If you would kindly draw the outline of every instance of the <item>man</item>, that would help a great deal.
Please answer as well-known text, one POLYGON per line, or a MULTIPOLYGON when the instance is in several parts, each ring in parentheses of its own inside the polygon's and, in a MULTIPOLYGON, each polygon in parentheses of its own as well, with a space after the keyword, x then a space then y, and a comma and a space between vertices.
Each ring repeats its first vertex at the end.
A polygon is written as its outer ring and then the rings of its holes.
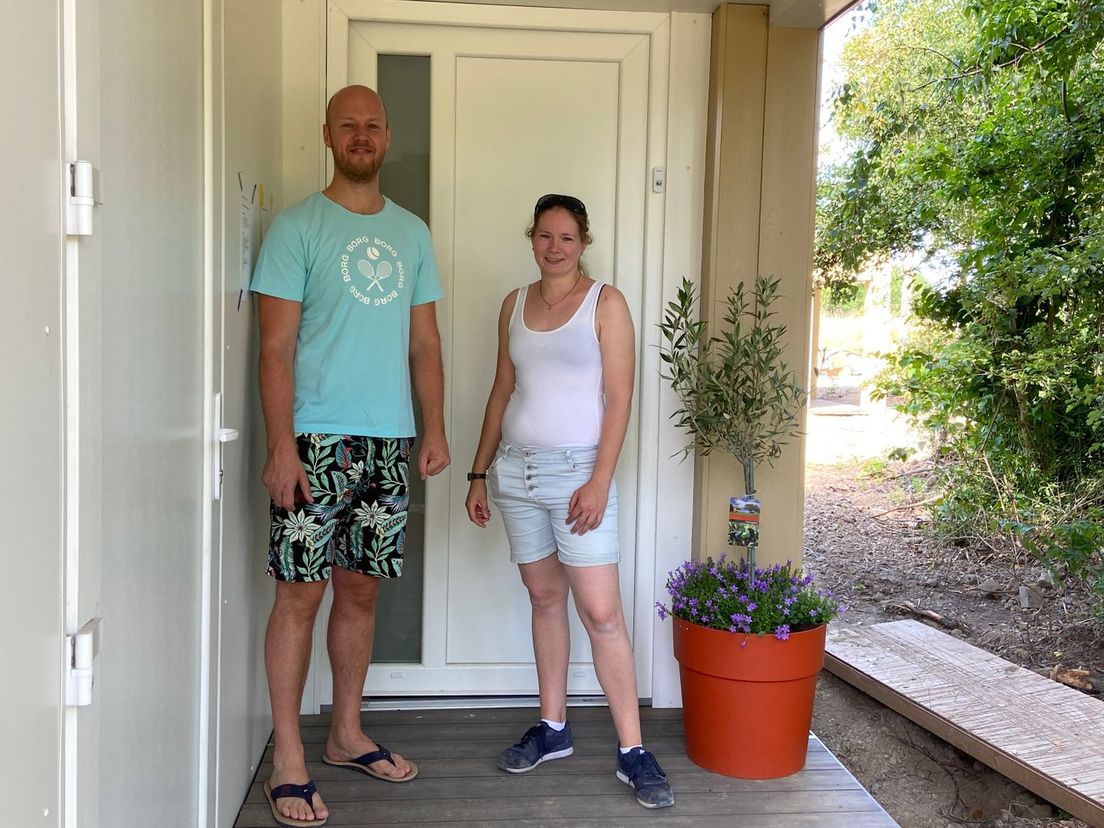
POLYGON ((420 478, 440 473, 450 462, 443 421, 443 371, 434 302, 443 296, 425 223, 381 195, 378 176, 391 138, 383 103, 373 89, 353 85, 336 93, 327 106, 323 137, 336 166, 330 186, 278 215, 265 240, 250 289, 259 296, 261 398, 267 429, 268 453, 262 479, 272 498, 269 571, 276 580, 276 595, 266 634, 265 657, 274 724, 274 769, 265 787, 275 819, 288 826, 322 825, 329 811, 308 777, 299 729, 299 711, 310 656, 313 621, 329 580, 335 589, 326 642, 333 673, 333 718, 323 757, 325 762, 392 782, 408 782, 417 772, 416 765, 372 741, 361 729, 360 704, 373 641, 376 599, 381 579, 400 576, 407 505, 407 459, 415 432, 410 385, 419 399, 424 428, 417 459, 420 478))

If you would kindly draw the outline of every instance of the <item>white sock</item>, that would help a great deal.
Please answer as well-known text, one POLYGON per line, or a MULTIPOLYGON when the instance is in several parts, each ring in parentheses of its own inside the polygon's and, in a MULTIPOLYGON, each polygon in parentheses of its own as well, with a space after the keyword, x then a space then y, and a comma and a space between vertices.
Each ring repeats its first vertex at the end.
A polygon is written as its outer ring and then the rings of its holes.
POLYGON ((563 731, 566 725, 566 722, 558 722, 547 719, 542 718, 541 721, 554 730, 558 732, 563 731))
POLYGON ((627 754, 637 747, 643 749, 642 743, 628 747, 619 747, 619 752, 623 755, 627 754))

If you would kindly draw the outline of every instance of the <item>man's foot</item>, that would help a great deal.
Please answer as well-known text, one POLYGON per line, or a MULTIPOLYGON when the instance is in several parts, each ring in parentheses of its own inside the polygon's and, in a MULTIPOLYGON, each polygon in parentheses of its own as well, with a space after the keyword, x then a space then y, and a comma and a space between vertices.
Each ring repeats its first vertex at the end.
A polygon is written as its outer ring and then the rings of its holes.
POLYGON ((556 731, 542 721, 525 732, 520 742, 506 749, 500 756, 497 765, 500 769, 512 773, 523 773, 533 769, 543 762, 565 757, 572 755, 574 751, 570 724, 566 723, 562 731, 556 731))
POLYGON ((629 785, 635 790, 638 803, 647 808, 659 808, 674 805, 674 794, 663 771, 652 753, 637 746, 624 755, 618 751, 618 765, 617 776, 619 780, 629 785))
MULTIPOLYGON (((330 814, 323 800, 316 790, 311 790, 309 805, 306 799, 299 796, 279 796, 272 799, 273 814, 278 820, 280 816, 293 820, 310 823, 316 820, 326 820, 330 814)), ((297 762, 288 763, 288 767, 275 766, 272 774, 266 784, 270 792, 277 792, 281 786, 288 785, 305 787, 309 785, 313 788, 306 770, 305 763, 301 759, 297 762)))
MULTIPOLYGON (((381 746, 362 734, 357 738, 340 743, 331 735, 327 742, 322 760, 328 764, 346 767, 351 767, 358 758, 381 750, 381 746)), ((354 768, 374 777, 397 781, 406 781, 416 775, 417 769, 413 764, 398 754, 382 749, 387 753, 376 760, 354 768)))

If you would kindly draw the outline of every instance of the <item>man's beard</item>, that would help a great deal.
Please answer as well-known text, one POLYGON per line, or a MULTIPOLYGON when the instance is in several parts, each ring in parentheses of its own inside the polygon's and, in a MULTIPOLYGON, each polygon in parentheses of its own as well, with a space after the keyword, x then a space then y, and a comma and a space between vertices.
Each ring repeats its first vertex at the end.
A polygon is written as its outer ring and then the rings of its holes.
POLYGON ((372 156, 370 160, 359 163, 349 163, 347 153, 333 153, 334 165, 346 179, 356 184, 364 184, 369 183, 378 177, 379 170, 382 166, 384 159, 383 155, 378 153, 372 156))

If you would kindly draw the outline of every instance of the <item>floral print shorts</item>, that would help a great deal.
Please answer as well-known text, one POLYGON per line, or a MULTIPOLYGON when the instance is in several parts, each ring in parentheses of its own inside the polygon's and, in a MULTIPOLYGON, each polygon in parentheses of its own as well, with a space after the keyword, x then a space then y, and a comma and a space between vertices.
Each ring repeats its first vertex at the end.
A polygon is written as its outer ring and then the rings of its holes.
POLYGON ((296 434, 298 450, 308 478, 314 503, 303 503, 288 511, 272 502, 268 574, 281 581, 310 582, 329 579, 332 565, 384 579, 401 576, 409 501, 407 479, 412 438, 385 438, 327 434, 296 434))

